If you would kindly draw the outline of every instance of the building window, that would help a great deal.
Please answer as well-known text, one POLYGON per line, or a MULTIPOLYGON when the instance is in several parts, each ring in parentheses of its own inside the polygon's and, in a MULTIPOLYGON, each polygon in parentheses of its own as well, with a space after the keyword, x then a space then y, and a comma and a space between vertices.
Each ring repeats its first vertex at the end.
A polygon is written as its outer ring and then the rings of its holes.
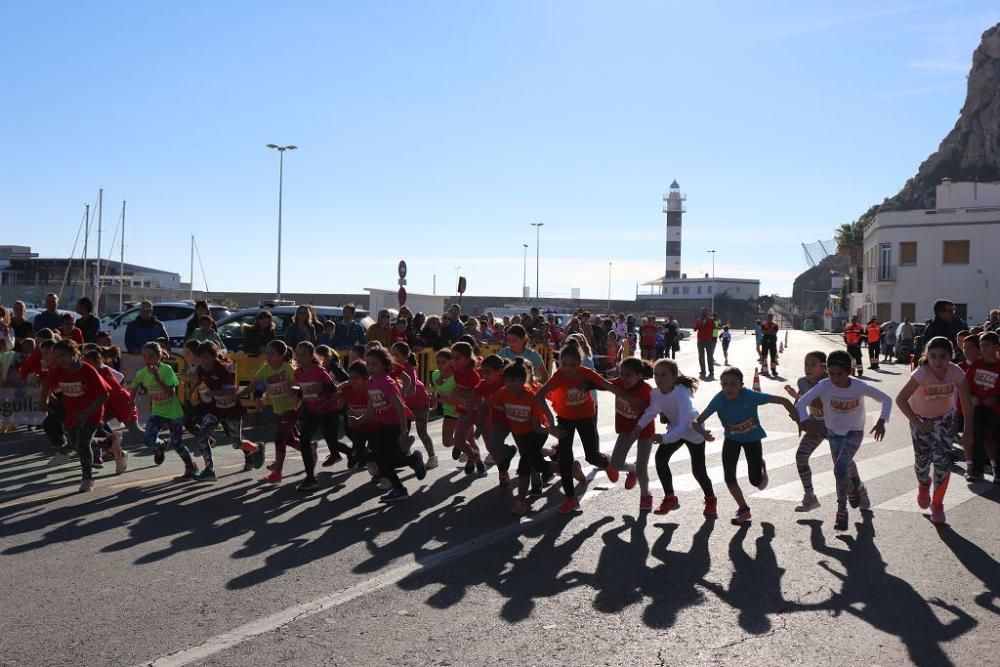
POLYGON ((680 290, 678 286, 674 286, 672 289, 672 293, 675 295, 678 295, 680 290))
POLYGON ((700 286, 697 286, 697 294, 701 294, 702 292, 702 286, 698 285, 700 286))
POLYGON ((711 286, 707 286, 707 292, 708 294, 712 294, 713 287, 711 286))
POLYGON ((901 303, 901 320, 909 319, 912 323, 916 318, 915 303, 901 303))
POLYGON ((683 286, 683 290, 682 290, 685 295, 689 294, 689 287, 687 286, 683 286))
POLYGON ((891 320, 891 303, 887 302, 881 302, 876 304, 876 315, 875 315, 879 322, 885 322, 891 320))
POLYGON ((737 292, 741 291, 741 287, 737 286, 736 289, 737 292))
POLYGON ((943 241, 943 264, 969 264, 970 247, 968 240, 960 240, 955 241, 943 241))
POLYGON ((917 242, 899 242, 899 265, 917 265, 917 242))

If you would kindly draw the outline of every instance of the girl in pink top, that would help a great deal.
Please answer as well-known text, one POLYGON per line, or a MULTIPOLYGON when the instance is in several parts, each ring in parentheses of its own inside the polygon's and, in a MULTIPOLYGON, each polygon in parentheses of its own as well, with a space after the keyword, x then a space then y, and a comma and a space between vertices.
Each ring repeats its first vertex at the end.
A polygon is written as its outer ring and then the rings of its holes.
POLYGON ((403 391, 404 403, 412 413, 417 435, 423 444, 427 453, 426 468, 432 469, 438 466, 438 461, 434 451, 433 441, 429 435, 427 428, 429 416, 430 397, 426 386, 417 378, 416 371, 417 361, 408 344, 404 342, 395 342, 390 349, 393 360, 393 376, 398 378, 405 375, 408 380, 403 391))
POLYGON ((318 429, 321 433, 332 453, 336 451, 348 455, 348 469, 353 467, 353 454, 349 448, 338 440, 338 420, 342 402, 337 394, 337 386, 329 372, 323 367, 315 353, 315 346, 310 341, 302 341, 295 347, 295 359, 297 367, 294 372, 294 380, 300 389, 302 397, 299 427, 301 450, 306 476, 296 489, 301 492, 308 492, 318 488, 318 483, 315 477, 316 453, 311 440, 318 429))
MULTIPOLYGON (((931 508, 931 521, 937 524, 945 523, 943 500, 948 485, 952 461, 950 454, 952 439, 956 429, 956 405, 960 401, 964 414, 972 414, 972 399, 965 375, 959 367, 951 362, 953 351, 952 343, 944 337, 935 337, 927 344, 924 356, 906 384, 896 398, 896 404, 904 415, 909 419, 915 458, 914 468, 918 483, 917 504, 922 509, 931 508), (934 487, 933 500, 930 493, 931 478, 930 471, 932 461, 934 487)), ((963 449, 970 445, 971 429, 966 429, 962 437, 963 449)))
MULTIPOLYGON (((409 452, 413 439, 408 433, 406 422, 406 411, 399 386, 389 374, 392 368, 392 361, 387 349, 379 347, 369 350, 366 356, 366 363, 369 375, 368 386, 369 399, 368 412, 377 415, 379 427, 371 442, 379 475, 389 481, 392 487, 379 501, 385 503, 398 502, 408 498, 408 492, 396 473, 396 468, 408 466, 413 469, 418 480, 425 479, 426 473, 423 456, 419 451, 409 452)), ((360 423, 359 417, 351 417, 354 423, 360 423)))

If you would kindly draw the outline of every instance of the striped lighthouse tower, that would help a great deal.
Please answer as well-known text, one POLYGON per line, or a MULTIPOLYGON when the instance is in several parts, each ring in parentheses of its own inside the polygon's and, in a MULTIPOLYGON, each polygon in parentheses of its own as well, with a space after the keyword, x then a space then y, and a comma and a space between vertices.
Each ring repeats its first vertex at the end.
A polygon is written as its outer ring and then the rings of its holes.
POLYGON ((669 192, 663 196, 663 211, 666 215, 666 266, 665 279, 677 279, 681 277, 681 239, 682 217, 685 212, 686 197, 680 193, 679 185, 675 179, 671 184, 669 192))

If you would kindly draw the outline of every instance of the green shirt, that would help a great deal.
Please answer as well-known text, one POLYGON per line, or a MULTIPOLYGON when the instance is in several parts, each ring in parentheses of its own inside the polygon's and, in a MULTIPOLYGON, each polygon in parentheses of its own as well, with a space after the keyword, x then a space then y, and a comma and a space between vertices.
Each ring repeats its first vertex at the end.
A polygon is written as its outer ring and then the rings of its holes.
POLYGON ((298 400, 293 391, 294 379, 294 368, 286 362, 276 369, 269 364, 262 365, 255 374, 256 380, 264 383, 266 387, 266 393, 271 403, 274 414, 279 415, 296 409, 298 405, 298 400))
POLYGON ((226 351, 226 347, 218 333, 214 329, 206 332, 199 328, 198 328, 193 331, 189 340, 193 340, 201 342, 214 342, 222 351, 226 351))
POLYGON ((145 387, 151 400, 151 409, 154 416, 172 420, 183 418, 184 410, 174 390, 180 383, 173 369, 165 363, 160 363, 157 374, 162 383, 168 388, 165 392, 155 380, 148 368, 144 367, 137 372, 132 384, 133 388, 145 387))
MULTIPOLYGON (((437 381, 441 374, 441 370, 434 370, 431 374, 433 392, 435 396, 444 396, 453 393, 457 387, 454 375, 445 380, 442 384, 438 384, 437 381)), ((443 416, 457 418, 457 412, 455 404, 442 403, 443 416)))

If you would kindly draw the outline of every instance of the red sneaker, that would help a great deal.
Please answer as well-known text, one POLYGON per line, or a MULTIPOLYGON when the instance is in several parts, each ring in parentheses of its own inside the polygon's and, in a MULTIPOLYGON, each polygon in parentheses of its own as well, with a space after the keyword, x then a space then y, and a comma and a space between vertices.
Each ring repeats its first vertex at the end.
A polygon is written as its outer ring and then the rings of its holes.
POLYGON ((608 478, 611 483, 617 483, 619 479, 619 471, 609 462, 604 470, 608 478))
POLYGON ((580 502, 574 497, 567 497, 564 501, 558 508, 557 512, 565 514, 574 512, 580 509, 580 502))
POLYGON ((663 515, 668 513, 671 511, 679 508, 679 503, 675 494, 671 494, 664 497, 664 499, 654 513, 658 515, 663 515))
POLYGON ((710 518, 717 518, 718 515, 717 510, 717 496, 705 496, 705 505, 703 515, 710 518))
POLYGON ((920 509, 927 509, 930 505, 930 484, 918 484, 917 504, 920 509))
POLYGON ((643 495, 640 497, 639 512, 647 512, 652 510, 653 499, 653 495, 643 495))
POLYGON ((626 490, 630 490, 634 488, 637 484, 637 475, 635 472, 629 471, 626 476, 624 487, 626 490))
POLYGON ((280 483, 282 479, 282 475, 280 471, 274 470, 264 477, 263 481, 268 483, 275 484, 280 483))

